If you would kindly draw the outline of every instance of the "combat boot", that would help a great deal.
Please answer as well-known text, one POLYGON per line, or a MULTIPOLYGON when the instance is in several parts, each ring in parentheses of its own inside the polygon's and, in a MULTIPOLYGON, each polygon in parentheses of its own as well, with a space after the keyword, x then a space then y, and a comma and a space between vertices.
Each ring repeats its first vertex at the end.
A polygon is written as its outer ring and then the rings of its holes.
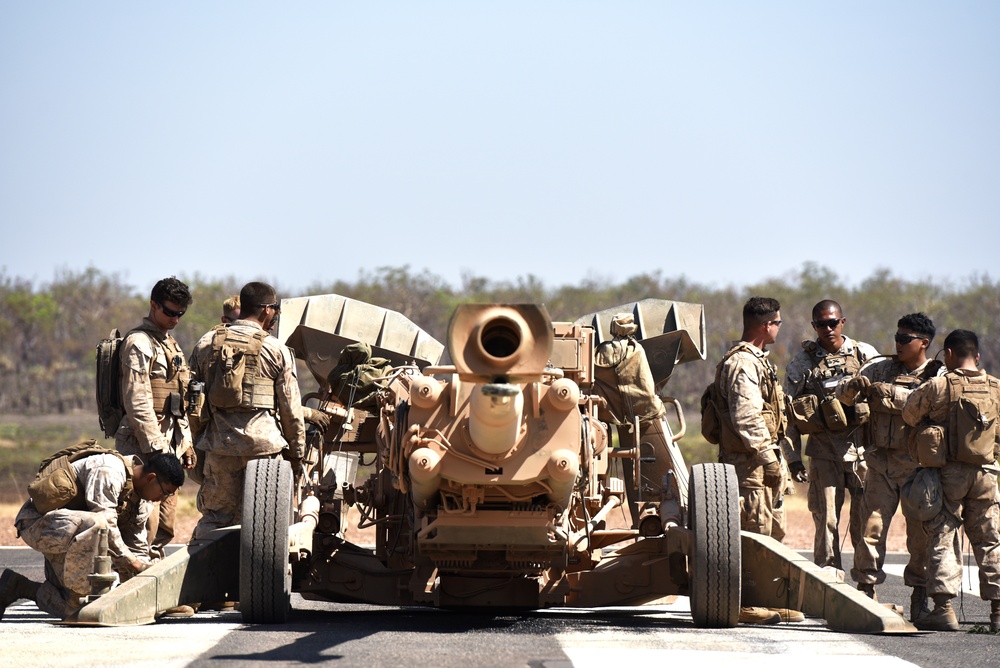
POLYGON ((156 618, 189 618, 194 616, 196 611, 195 611, 194 607, 187 605, 179 605, 167 609, 156 614, 156 618))
POLYGON ((930 613, 930 608, 928 607, 926 591, 925 587, 915 586, 911 594, 910 605, 910 610, 909 621, 914 622, 921 617, 930 613))
POLYGON ((917 629, 924 630, 947 631, 956 631, 960 630, 960 626, 952 606, 950 598, 946 595, 934 595, 935 607, 931 612, 917 619, 914 623, 917 629))
POLYGON ((769 608, 767 609, 779 614, 782 622, 791 623, 803 622, 805 618, 804 614, 800 611, 795 610, 788 608, 769 608))
POLYGON ((40 583, 33 582, 24 576, 6 568, 0 576, 0 619, 2 619, 6 608, 18 600, 23 599, 35 600, 40 583))
POLYGON ((744 624, 776 624, 780 622, 782 618, 778 612, 762 607, 741 607, 738 622, 744 624))
POLYGON ((1000 632, 1000 599, 991 600, 991 606, 990 625, 991 631, 995 633, 1000 632))
POLYGON ((878 601, 877 596, 875 590, 875 585, 872 583, 858 583, 857 589, 862 592, 871 599, 876 602, 878 601))

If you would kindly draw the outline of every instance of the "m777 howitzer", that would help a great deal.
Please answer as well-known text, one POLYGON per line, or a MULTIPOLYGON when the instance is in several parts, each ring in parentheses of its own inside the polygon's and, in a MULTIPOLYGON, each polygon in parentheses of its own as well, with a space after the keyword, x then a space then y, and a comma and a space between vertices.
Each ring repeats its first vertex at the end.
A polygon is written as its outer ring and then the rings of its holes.
MULTIPOLYGON (((771 539, 740 532, 737 483, 733 467, 711 462, 686 469, 668 421, 661 415, 636 428, 633 449, 613 448, 604 414, 610 401, 595 381, 595 363, 610 310, 570 323, 552 322, 543 306, 529 305, 467 305, 457 308, 447 332, 451 365, 439 364, 443 347, 399 314, 334 295, 283 300, 280 337, 292 346, 321 386, 307 401, 335 418, 325 435, 312 435, 302 480, 293 480, 289 463, 279 459, 250 461, 246 474, 242 527, 220 530, 215 540, 182 550, 81 610, 79 623, 113 625, 153 621, 156 612, 184 602, 238 598, 245 622, 270 623, 288 620, 292 591, 308 599, 455 608, 535 608, 641 605, 670 596, 690 596, 693 623, 705 627, 735 627, 741 604, 796 608, 825 619, 833 629, 866 632, 913 630, 903 620, 771 539), (616 459, 632 461, 636 480, 659 476, 650 485, 633 484, 640 513, 635 528, 609 528, 608 518, 627 501, 627 483, 617 476, 616 459), (391 362, 391 371, 372 375, 375 359, 358 363, 353 389, 343 402, 341 350, 358 341, 391 362), (358 529, 374 529, 374 547, 348 542, 347 509, 358 509, 358 529), (643 457, 644 440, 655 433, 652 457, 643 457)), ((700 306, 648 299, 610 311, 631 311, 643 325, 637 331, 660 387, 676 362, 704 358, 704 322, 700 306)), ((675 401, 677 416, 683 433, 683 413, 675 401)))

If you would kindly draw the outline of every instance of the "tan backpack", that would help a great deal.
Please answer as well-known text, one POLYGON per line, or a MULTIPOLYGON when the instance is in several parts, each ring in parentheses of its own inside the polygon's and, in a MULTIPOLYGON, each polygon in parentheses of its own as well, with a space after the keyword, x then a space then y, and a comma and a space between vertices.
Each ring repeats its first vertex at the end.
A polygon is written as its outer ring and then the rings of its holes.
POLYGON ((42 514, 61 508, 69 508, 75 510, 86 510, 87 506, 75 470, 72 465, 73 462, 95 455, 112 454, 119 458, 125 466, 126 474, 126 486, 119 504, 131 494, 132 482, 132 472, 131 467, 122 455, 113 450, 97 445, 95 439, 88 439, 58 451, 42 461, 35 479, 28 485, 27 491, 36 509, 42 514))
POLYGON ((998 410, 997 397, 1000 392, 1000 381, 990 376, 966 376, 958 374, 948 374, 949 402, 948 433, 950 459, 969 464, 980 465, 992 464, 995 460, 998 410))

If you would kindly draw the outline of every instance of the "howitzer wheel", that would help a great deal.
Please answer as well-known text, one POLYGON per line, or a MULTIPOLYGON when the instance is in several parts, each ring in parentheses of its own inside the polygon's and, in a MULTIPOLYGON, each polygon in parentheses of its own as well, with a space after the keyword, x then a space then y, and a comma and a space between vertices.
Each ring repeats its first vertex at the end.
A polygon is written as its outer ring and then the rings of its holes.
POLYGON ((689 527, 692 533, 692 552, 689 559, 690 579, 690 599, 692 615, 695 625, 701 627, 735 627, 738 623, 741 593, 741 547, 738 486, 734 466, 716 463, 693 465, 689 482, 689 527))
POLYGON ((240 544, 240 587, 239 592, 240 608, 244 623, 286 623, 290 610, 291 576, 289 561, 289 531, 292 509, 292 476, 290 464, 282 459, 249 460, 245 473, 240 544))

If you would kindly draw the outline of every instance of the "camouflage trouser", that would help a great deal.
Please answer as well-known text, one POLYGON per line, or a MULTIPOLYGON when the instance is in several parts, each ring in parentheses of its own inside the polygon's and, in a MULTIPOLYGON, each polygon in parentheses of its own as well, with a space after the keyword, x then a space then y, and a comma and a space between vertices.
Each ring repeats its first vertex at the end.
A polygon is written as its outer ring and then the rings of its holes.
POLYGON ((830 566, 843 570, 842 565, 839 528, 839 519, 845 499, 845 490, 851 495, 850 517, 848 529, 853 547, 861 543, 862 525, 861 521, 862 505, 862 481, 857 470, 858 463, 835 460, 824 460, 811 457, 809 467, 808 507, 813 517, 815 526, 814 549, 814 562, 821 567, 830 566))
POLYGON ((750 532, 772 537, 780 541, 784 536, 783 481, 773 488, 765 486, 763 482, 763 466, 756 463, 758 455, 750 453, 733 453, 720 451, 720 462, 734 466, 739 484, 741 529, 750 532))
POLYGON ((781 462, 782 466, 784 482, 774 490, 774 501, 773 518, 770 536, 779 542, 783 542, 786 532, 786 519, 784 505, 784 497, 788 494, 794 494, 795 492, 788 469, 786 461, 782 458, 781 462))
POLYGON ((247 462, 256 459, 267 459, 276 458, 276 454, 256 456, 229 456, 208 452, 205 458, 204 479, 198 495, 198 507, 202 515, 193 533, 192 540, 200 540, 213 530, 241 523, 245 469, 247 462))
POLYGON ((979 567, 980 595, 985 600, 1000 600, 1000 508, 997 501, 997 474, 985 471, 979 466, 950 462, 940 470, 943 496, 942 513, 923 525, 929 536, 929 557, 927 579, 927 594, 957 596, 961 583, 961 568, 960 553, 954 548, 957 530, 963 526, 979 567))
MULTIPOLYGON (((855 556, 851 576, 857 583, 880 584, 885 581, 886 575, 883 569, 886 551, 886 541, 893 517, 899 506, 901 489, 906 480, 915 473, 917 466, 904 450, 889 450, 880 448, 865 453, 868 467, 861 506, 862 540, 855 544, 855 556)), ((909 560, 904 571, 904 583, 911 587, 923 587, 926 583, 928 536, 920 522, 906 521, 906 544, 909 560)))
POLYGON ((784 498, 772 488, 745 488, 740 486, 740 512, 741 530, 772 537, 780 541, 784 536, 784 514, 783 507, 775 508, 776 502, 784 498))
POLYGON ((17 524, 18 531, 26 544, 44 555, 46 580, 38 591, 37 604, 43 611, 65 618, 79 607, 78 597, 89 595, 91 586, 87 576, 94 571, 94 559, 97 552, 100 530, 107 529, 107 520, 102 513, 62 509, 58 509, 39 516, 35 519, 22 513, 17 524))
POLYGON ((174 522, 178 500, 178 495, 174 494, 156 503, 147 525, 147 535, 154 537, 150 545, 150 558, 165 558, 165 546, 173 540, 174 534, 174 522))

